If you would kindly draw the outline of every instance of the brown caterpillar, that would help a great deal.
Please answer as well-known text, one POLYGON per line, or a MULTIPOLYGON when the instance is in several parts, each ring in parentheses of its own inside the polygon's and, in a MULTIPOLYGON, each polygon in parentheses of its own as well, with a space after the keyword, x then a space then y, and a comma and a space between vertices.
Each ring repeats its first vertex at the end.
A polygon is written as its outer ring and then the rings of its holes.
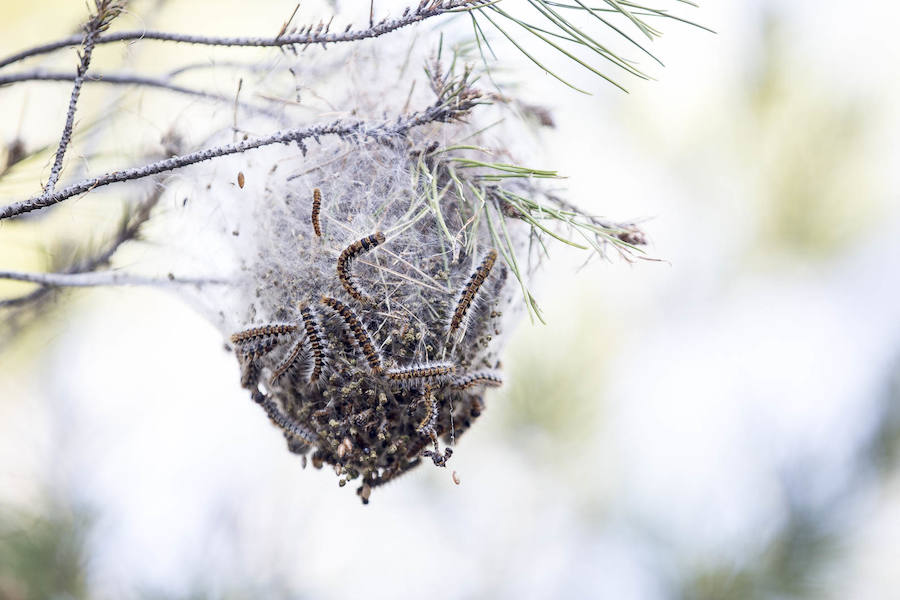
POLYGON ((275 336, 293 333, 297 330, 297 326, 290 324, 272 324, 249 329, 233 334, 230 339, 232 343, 237 344, 260 338, 275 336))
POLYGON ((244 345, 239 352, 242 363, 242 368, 241 385, 246 388, 251 389, 257 384, 260 370, 258 365, 256 359, 269 353, 278 345, 278 340, 273 337, 264 338, 253 345, 244 345))
POLYGON ((340 315, 354 336, 359 347, 362 351, 373 373, 378 374, 382 373, 381 356, 374 346, 368 333, 361 322, 350 308, 338 300, 323 295, 321 302, 332 309, 340 315))
POLYGON ((442 455, 440 451, 437 433, 435 427, 438 416, 438 405, 436 397, 430 386, 426 385, 423 393, 423 397, 426 402, 426 413, 423 419, 416 428, 417 432, 427 434, 433 445, 433 450, 426 450, 421 454, 425 457, 431 457, 436 466, 446 466, 446 464, 452 454, 452 448, 446 447, 442 455))
POLYGON ((313 228, 316 236, 321 238, 321 231, 320 227, 319 216, 321 205, 321 192, 319 188, 315 188, 313 191, 313 198, 311 218, 313 228))
POLYGON ((324 353, 321 342, 321 338, 316 319, 308 305, 301 308, 301 314, 304 324, 307 339, 312 351, 313 361, 313 367, 308 382, 313 383, 317 381, 321 375, 324 365, 324 353))
POLYGON ((303 349, 303 339, 299 338, 293 345, 285 358, 276 368, 272 376, 272 382, 276 381, 290 369, 300 355, 303 349))
POLYGON ((453 374, 455 370, 455 365, 451 363, 435 363, 389 370, 385 372, 386 378, 392 381, 407 383, 420 380, 425 380, 440 381, 453 374))
POLYGON ((491 372, 476 372, 463 375, 453 380, 451 384, 451 389, 456 390, 465 390, 477 386, 482 385, 490 387, 499 387, 503 384, 503 380, 498 374, 491 372))
POLYGON ((352 261, 361 254, 372 250, 385 241, 385 235, 380 231, 354 242, 342 251, 337 260, 337 275, 347 293, 356 300, 364 304, 373 303, 372 300, 359 291, 352 279, 351 269, 352 261))
POLYGON ((425 386, 423 397, 426 402, 426 413, 423 419, 416 428, 416 431, 420 433, 433 432, 434 430, 434 425, 437 419, 437 404, 435 396, 432 391, 430 386, 425 386))
POLYGON ((481 286, 489 275, 497 259, 497 250, 491 249, 484 258, 479 266, 471 275, 466 285, 460 293, 458 302, 452 316, 449 327, 449 334, 451 335, 459 329, 463 322, 481 286))
POLYGON ((252 396, 253 400, 263 408, 272 422, 281 429, 286 432, 302 439, 310 444, 314 444, 318 442, 318 436, 308 429, 281 412, 277 405, 273 402, 265 395, 258 391, 255 391, 252 396))
POLYGON ((244 358, 251 361, 267 354, 273 350, 278 344, 278 340, 274 337, 269 337, 263 339, 252 345, 243 345, 240 351, 240 355, 244 358))

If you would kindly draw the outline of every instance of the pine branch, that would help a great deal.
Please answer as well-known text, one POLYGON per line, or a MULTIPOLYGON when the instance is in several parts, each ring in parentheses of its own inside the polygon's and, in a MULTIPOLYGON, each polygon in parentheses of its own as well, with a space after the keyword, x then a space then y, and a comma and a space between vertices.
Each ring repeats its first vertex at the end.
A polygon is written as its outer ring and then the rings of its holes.
MULTIPOLYGON (((378 37, 431 18, 450 13, 470 11, 490 4, 497 0, 424 0, 414 9, 407 7, 400 18, 385 19, 364 29, 352 30, 349 25, 343 33, 332 33, 322 23, 316 30, 312 24, 299 33, 281 34, 274 37, 214 37, 156 31, 125 31, 97 37, 92 42, 96 45, 125 41, 150 40, 209 46, 242 47, 288 47, 332 44, 358 41, 378 37)), ((82 38, 73 36, 24 50, 0 61, 1 68, 31 57, 45 54, 64 48, 82 44, 82 38)))
POLYGON ((12 217, 57 204, 75 196, 107 185, 140 179, 178 169, 209 160, 276 144, 296 143, 305 154, 305 142, 310 139, 317 141, 324 136, 334 136, 347 140, 373 139, 386 142, 401 136, 415 127, 434 122, 447 122, 460 119, 479 103, 480 94, 465 83, 447 87, 447 93, 426 109, 408 116, 400 116, 395 120, 372 125, 364 121, 335 121, 329 124, 305 128, 285 130, 263 137, 206 149, 185 155, 173 157, 138 167, 108 173, 81 181, 60 190, 44 193, 0 208, 0 220, 12 217))
POLYGON ((596 35, 589 33, 585 26, 568 16, 572 14, 589 17, 632 45, 661 65, 661 61, 643 45, 634 39, 627 29, 634 28, 650 40, 662 34, 648 24, 641 17, 662 17, 708 29, 662 10, 622 0, 605 0, 606 8, 594 8, 579 0, 573 0, 574 4, 543 0, 526 0, 520 5, 530 7, 530 11, 512 13, 503 10, 513 5, 494 3, 477 8, 472 15, 476 26, 476 40, 480 49, 482 40, 487 41, 475 18, 483 18, 535 65, 570 88, 583 93, 588 93, 556 73, 535 53, 519 40, 518 35, 523 33, 534 37, 569 60, 626 92, 626 88, 592 62, 578 55, 582 51, 587 50, 626 74, 643 79, 651 78, 635 66, 633 61, 612 50, 598 40, 596 35), (616 16, 628 22, 618 26, 604 15, 616 16), (509 24, 515 25, 514 31, 507 30, 509 24))

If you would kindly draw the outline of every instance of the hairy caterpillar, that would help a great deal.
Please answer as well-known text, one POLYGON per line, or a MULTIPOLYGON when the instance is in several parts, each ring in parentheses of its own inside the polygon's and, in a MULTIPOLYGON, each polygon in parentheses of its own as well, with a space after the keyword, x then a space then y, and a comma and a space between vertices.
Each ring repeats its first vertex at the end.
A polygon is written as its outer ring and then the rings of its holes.
POLYGON ((242 363, 241 382, 242 387, 251 388, 255 386, 258 380, 260 368, 255 360, 271 352, 278 344, 278 340, 274 337, 268 337, 257 341, 252 345, 244 345, 238 352, 240 358, 242 363))
POLYGON ((303 348, 303 338, 299 338, 293 345, 284 359, 276 368, 272 376, 272 382, 276 381, 288 371, 293 365, 302 352, 303 348))
POLYGON ((400 382, 427 381, 442 381, 448 376, 453 374, 456 368, 454 364, 450 363, 434 363, 387 370, 385 376, 388 380, 400 382))
POLYGON ((325 305, 331 308, 341 316, 347 326, 353 334, 359 347, 362 351, 367 361, 372 372, 379 375, 382 371, 381 358, 363 324, 352 310, 345 304, 334 298, 323 296, 321 302, 325 305))
POLYGON ((250 345, 243 345, 240 350, 239 354, 247 360, 252 360, 264 356, 273 350, 278 344, 277 338, 273 337, 269 337, 258 341, 257 343, 250 345))
POLYGON ((321 205, 321 192, 319 188, 315 188, 313 191, 313 199, 311 217, 312 226, 317 237, 321 237, 322 235, 320 225, 319 216, 321 205))
POLYGON ((469 310, 480 288, 489 275, 497 259, 497 250, 491 249, 486 255, 477 269, 471 275, 465 287, 461 290, 457 304, 452 316, 449 326, 449 334, 451 335, 458 330, 466 318, 469 310))
POLYGON ((426 414, 415 430, 420 433, 433 433, 435 423, 437 419, 437 402, 430 386, 426 386, 423 394, 423 398, 426 403, 426 414))
POLYGON ((232 343, 238 344, 261 338, 283 335, 293 333, 297 330, 297 326, 292 324, 271 324, 245 330, 231 335, 231 339, 232 343))
POLYGON ((352 261, 361 254, 372 250, 385 241, 385 235, 380 231, 354 242, 342 251, 337 260, 337 275, 347 293, 356 300, 364 304, 371 304, 372 300, 363 294, 356 286, 352 279, 351 269, 352 261))
POLYGON ((307 340, 311 348, 313 360, 313 367, 308 380, 309 384, 317 381, 321 375, 324 365, 324 351, 322 347, 317 321, 311 310, 308 306, 301 307, 301 316, 303 320, 307 340))
POLYGON ((492 372, 476 372, 463 375, 454 379, 451 384, 451 389, 458 390, 465 390, 477 386, 482 385, 490 387, 499 387, 504 383, 499 374, 492 372))
POLYGON ((273 402, 264 394, 256 390, 252 396, 253 400, 263 408, 272 422, 284 431, 290 434, 298 437, 310 444, 318 443, 318 436, 283 413, 274 402, 273 402))

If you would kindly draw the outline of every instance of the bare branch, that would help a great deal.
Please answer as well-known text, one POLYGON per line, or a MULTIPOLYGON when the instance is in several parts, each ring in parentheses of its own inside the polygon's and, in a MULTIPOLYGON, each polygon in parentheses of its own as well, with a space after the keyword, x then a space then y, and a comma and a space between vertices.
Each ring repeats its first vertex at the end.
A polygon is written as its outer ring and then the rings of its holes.
MULTIPOLYGON (((116 85, 134 85, 161 89, 172 92, 228 104, 232 104, 235 99, 222 95, 190 88, 171 83, 165 79, 149 77, 125 73, 95 73, 83 78, 83 83, 102 83, 116 85)), ((14 83, 32 81, 74 81, 78 75, 61 72, 52 72, 39 69, 38 70, 6 75, 0 75, 0 86, 14 83)), ((279 116, 280 112, 249 104, 241 101, 238 107, 250 113, 258 113, 275 117, 279 116)))
MULTIPOLYGON (((160 199, 163 189, 160 187, 128 213, 124 216, 116 233, 105 249, 85 259, 80 260, 64 269, 58 274, 67 275, 89 273, 108 265, 112 257, 122 245, 129 241, 139 239, 142 227, 149 220, 151 212, 160 199)), ((0 301, 0 307, 14 307, 40 303, 55 287, 45 285, 25 295, 0 301)))
MULTIPOLYGON (((211 37, 155 31, 126 31, 98 37, 94 40, 94 44, 105 44, 123 41, 150 40, 213 46, 287 47, 352 42, 377 37, 428 19, 448 13, 470 11, 498 0, 423 0, 416 9, 407 8, 401 17, 393 19, 385 19, 365 29, 352 30, 348 27, 343 33, 331 33, 327 27, 320 30, 313 30, 313 25, 300 32, 272 37, 211 37)), ((78 36, 73 36, 53 42, 30 48, 0 60, 0 68, 4 67, 30 57, 45 54, 63 48, 82 44, 82 39, 78 36)))
POLYGON ((52 192, 60 176, 64 156, 70 142, 74 122, 74 118, 78 100, 85 75, 89 67, 93 50, 99 35, 106 30, 111 22, 122 11, 122 6, 117 0, 95 0, 96 13, 85 24, 85 32, 82 39, 82 49, 81 60, 74 77, 74 83, 66 116, 66 120, 50 175, 45 190, 52 192))
POLYGON ((63 287, 88 287, 126 285, 148 285, 153 286, 176 285, 199 285, 214 284, 218 285, 229 284, 227 280, 204 278, 180 278, 173 276, 162 278, 149 277, 114 271, 91 272, 81 273, 42 273, 11 271, 0 271, 0 279, 36 283, 44 286, 63 287))
POLYGON ((269 145, 296 143, 305 154, 306 149, 305 140, 312 139, 318 141, 320 137, 332 135, 344 139, 360 140, 369 138, 385 142, 402 136, 411 129, 428 123, 451 121, 465 116, 478 102, 480 95, 475 91, 462 85, 452 88, 452 96, 439 98, 435 103, 423 111, 372 126, 364 121, 347 122, 338 120, 331 123, 307 128, 284 130, 268 136, 202 150, 197 152, 162 160, 139 167, 108 173, 73 184, 61 190, 43 194, 5 206, 0 211, 0 220, 48 207, 78 195, 106 185, 139 179, 185 167, 216 158, 244 152, 269 145))

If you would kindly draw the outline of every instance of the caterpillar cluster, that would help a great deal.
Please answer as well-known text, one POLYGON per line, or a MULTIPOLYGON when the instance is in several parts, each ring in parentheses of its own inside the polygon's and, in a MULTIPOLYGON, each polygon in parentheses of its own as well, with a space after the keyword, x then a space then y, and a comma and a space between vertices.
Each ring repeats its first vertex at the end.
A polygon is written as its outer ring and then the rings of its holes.
MULTIPOLYGON (((445 468, 453 453, 452 445, 484 411, 484 390, 501 384, 494 340, 499 334, 501 309, 509 305, 516 289, 507 283, 507 269, 496 265, 498 254, 483 235, 468 247, 446 248, 417 221, 374 221, 362 215, 380 215, 378 208, 349 212, 356 197, 333 192, 326 181, 318 183, 307 198, 286 199, 285 224, 271 227, 271 231, 285 234, 283 247, 272 244, 259 252, 263 267, 244 328, 229 337, 241 368, 241 383, 284 436, 290 451, 309 459, 314 467, 333 466, 341 486, 356 479, 358 496, 367 504, 373 489, 391 481, 427 460, 445 468), (301 265, 293 272, 288 265, 301 265)), ((447 222, 459 228, 469 217, 461 213, 453 222, 448 210, 447 222)), ((392 192, 373 188, 389 197, 392 192)))

